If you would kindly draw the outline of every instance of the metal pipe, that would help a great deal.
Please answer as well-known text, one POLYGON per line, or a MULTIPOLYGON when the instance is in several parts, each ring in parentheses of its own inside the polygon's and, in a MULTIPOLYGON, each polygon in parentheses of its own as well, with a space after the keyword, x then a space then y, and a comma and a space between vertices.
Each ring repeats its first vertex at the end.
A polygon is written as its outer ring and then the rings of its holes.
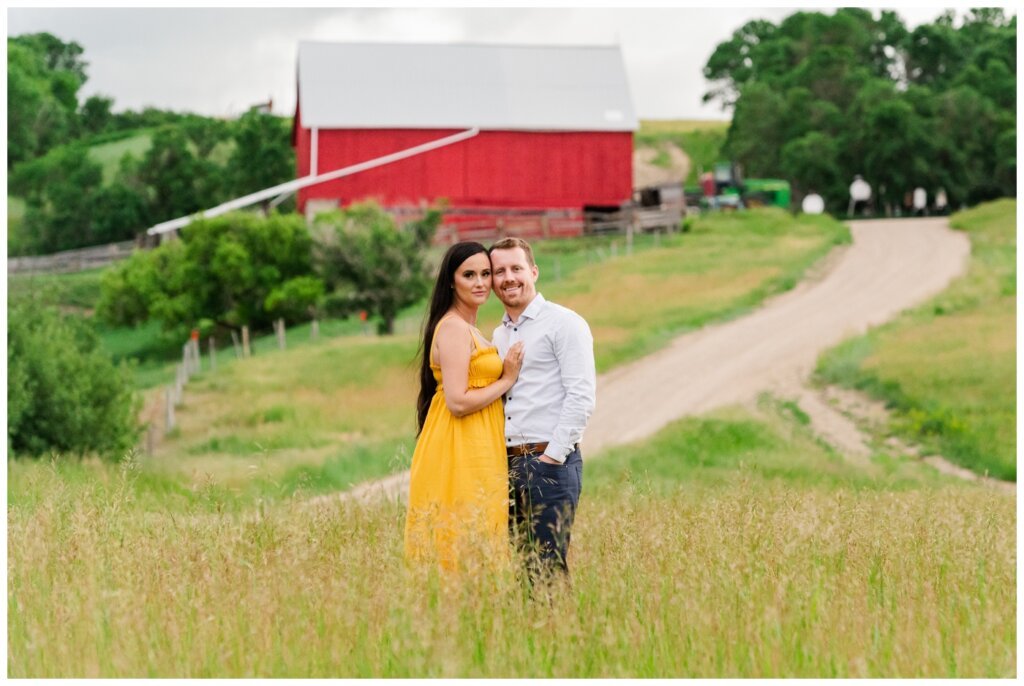
POLYGON ((351 175, 427 152, 442 147, 463 141, 478 135, 480 129, 475 127, 459 133, 340 169, 317 175, 312 175, 294 180, 235 199, 196 214, 157 224, 147 230, 147 235, 163 234, 185 226, 198 218, 211 218, 283 194, 291 193, 303 188, 351 175))

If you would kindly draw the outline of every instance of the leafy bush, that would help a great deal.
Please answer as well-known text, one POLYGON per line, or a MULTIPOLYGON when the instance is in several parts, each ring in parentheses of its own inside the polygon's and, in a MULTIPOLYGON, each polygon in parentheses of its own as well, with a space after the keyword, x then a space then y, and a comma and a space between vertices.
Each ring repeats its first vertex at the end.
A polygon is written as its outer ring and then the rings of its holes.
POLYGON ((151 251, 139 252, 105 275, 97 315, 111 325, 133 325, 155 318, 166 331, 186 331, 195 327, 206 328, 207 321, 234 330, 246 325, 253 328, 268 327, 274 318, 281 315, 292 322, 308 318, 318 292, 311 262, 311 238, 302 216, 273 214, 266 218, 240 212, 195 222, 182 229, 180 239, 171 241, 151 251))
POLYGON ((101 351, 97 335, 85 321, 75 317, 63 316, 56 310, 29 300, 13 305, 8 311, 8 448, 10 453, 37 456, 52 451, 77 453, 98 452, 107 456, 116 455, 133 445, 137 438, 138 428, 136 418, 140 404, 133 392, 129 368, 115 367, 107 355, 101 351))

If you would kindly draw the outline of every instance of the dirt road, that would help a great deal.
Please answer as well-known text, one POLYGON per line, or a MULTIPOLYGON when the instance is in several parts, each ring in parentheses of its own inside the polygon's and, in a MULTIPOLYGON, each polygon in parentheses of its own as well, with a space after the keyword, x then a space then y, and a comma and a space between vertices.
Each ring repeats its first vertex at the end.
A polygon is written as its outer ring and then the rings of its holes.
MULTIPOLYGON (((842 340, 891 319, 901 311, 937 294, 966 269, 970 246, 967 236, 949 229, 946 219, 852 222, 853 243, 827 258, 819 273, 745 317, 679 337, 663 350, 598 377, 598 404, 582 442, 585 459, 592 459, 607 447, 648 437, 674 420, 727 405, 748 402, 764 391, 788 392, 802 387, 821 353, 842 340)), ((360 498, 383 494, 393 497, 407 487, 407 473, 358 487, 348 494, 360 498)))
POLYGON ((808 378, 820 353, 843 340, 890 319, 903 310, 937 294, 965 270, 970 249, 967 237, 948 228, 945 219, 852 222, 853 244, 831 259, 831 268, 772 301, 750 315, 680 337, 663 350, 604 375, 599 382, 598 406, 584 438, 584 454, 591 455, 609 446, 648 437, 673 420, 726 405, 749 401, 763 391, 797 388, 808 378))

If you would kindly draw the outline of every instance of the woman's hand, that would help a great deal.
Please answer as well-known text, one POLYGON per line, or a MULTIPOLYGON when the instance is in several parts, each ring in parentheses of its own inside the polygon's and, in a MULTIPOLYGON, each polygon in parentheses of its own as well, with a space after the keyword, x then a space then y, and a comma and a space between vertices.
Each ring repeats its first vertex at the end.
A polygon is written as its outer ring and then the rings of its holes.
POLYGON ((503 364, 502 378, 514 382, 517 378, 521 368, 523 360, 523 342, 519 341, 512 345, 509 349, 505 357, 503 364))

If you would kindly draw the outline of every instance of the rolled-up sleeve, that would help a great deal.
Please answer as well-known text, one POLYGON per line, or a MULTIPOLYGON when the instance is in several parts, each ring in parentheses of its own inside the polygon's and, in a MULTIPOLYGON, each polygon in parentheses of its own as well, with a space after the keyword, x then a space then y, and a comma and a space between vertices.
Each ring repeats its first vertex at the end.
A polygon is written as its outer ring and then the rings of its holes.
POLYGON ((546 451, 547 456, 564 463, 572 449, 582 438, 585 427, 596 406, 596 376, 592 334, 585 320, 574 314, 567 318, 554 340, 554 350, 560 369, 561 381, 566 395, 559 418, 546 451))

